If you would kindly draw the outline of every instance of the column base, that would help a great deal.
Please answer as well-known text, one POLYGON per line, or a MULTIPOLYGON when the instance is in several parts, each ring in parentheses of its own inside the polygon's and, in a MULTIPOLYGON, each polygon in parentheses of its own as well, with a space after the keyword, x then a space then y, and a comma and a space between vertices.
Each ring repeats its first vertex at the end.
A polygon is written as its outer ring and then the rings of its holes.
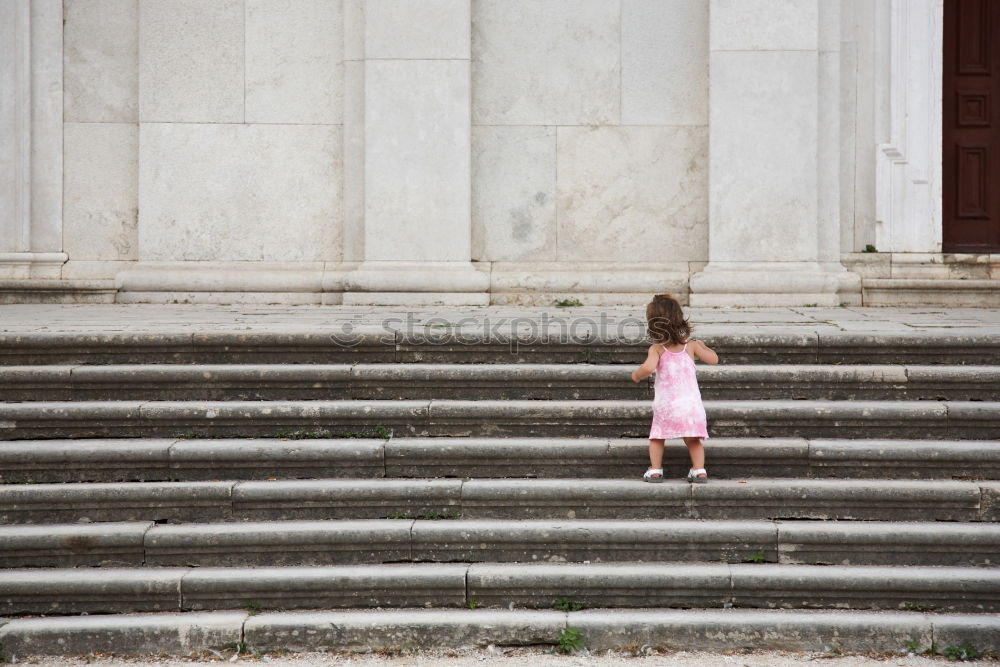
POLYGON ((14 252, 12 253, 0 253, 0 279, 32 279, 55 280, 60 279, 63 264, 67 261, 68 257, 66 253, 58 252, 14 252))
POLYGON ((489 305, 489 273, 476 269, 471 262, 366 261, 344 278, 343 304, 351 305, 489 305))
POLYGON ((689 303, 695 307, 729 307, 736 306, 759 307, 824 306, 861 305, 861 281, 859 276, 846 270, 839 263, 795 262, 710 262, 704 270, 691 277, 689 303))

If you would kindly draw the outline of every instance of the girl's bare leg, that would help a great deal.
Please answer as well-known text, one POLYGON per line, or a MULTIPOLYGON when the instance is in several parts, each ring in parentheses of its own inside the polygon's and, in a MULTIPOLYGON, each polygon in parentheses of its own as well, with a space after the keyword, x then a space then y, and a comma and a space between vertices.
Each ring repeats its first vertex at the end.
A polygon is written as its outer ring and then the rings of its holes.
POLYGON ((705 465, 705 454, 703 445, 701 439, 696 437, 685 437, 683 440, 688 449, 692 465, 692 469, 703 469, 705 465))
POLYGON ((656 469, 662 469, 662 463, 664 452, 664 439, 649 439, 649 449, 650 467, 656 469))

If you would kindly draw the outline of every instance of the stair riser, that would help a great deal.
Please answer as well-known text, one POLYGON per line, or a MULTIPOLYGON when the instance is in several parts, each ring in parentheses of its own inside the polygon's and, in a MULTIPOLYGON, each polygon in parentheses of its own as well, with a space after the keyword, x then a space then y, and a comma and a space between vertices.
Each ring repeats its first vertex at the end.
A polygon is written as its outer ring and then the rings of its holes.
MULTIPOLYGON (((197 437, 244 438, 273 437, 284 432, 305 431, 321 431, 334 437, 365 431, 371 432, 372 419, 339 419, 334 421, 279 418, 273 420, 233 421, 220 420, 211 422, 196 418, 189 419, 179 418, 167 423, 128 421, 51 420, 47 419, 18 420, 13 427, 0 432, 0 440, 75 438, 197 437)), ((998 428, 978 421, 966 422, 959 420, 870 420, 819 422, 808 420, 777 419, 714 420, 709 416, 709 432, 715 437, 887 438, 986 439, 996 435, 998 428)), ((377 424, 406 437, 470 437, 485 436, 508 437, 604 437, 640 438, 648 436, 649 426, 646 420, 604 420, 592 422, 526 419, 504 423, 456 420, 425 424, 376 416, 377 424)))
MULTIPOLYGON (((562 479, 581 478, 636 479, 649 463, 647 439, 428 439, 180 440, 178 439, 9 441, 0 446, 0 483, 230 480, 332 478, 523 478, 562 479)), ((951 479, 957 478, 1000 479, 1000 450, 993 441, 908 441, 886 440, 844 441, 792 439, 738 439, 712 438, 706 442, 709 469, 714 479, 781 478, 951 479)), ((686 447, 672 439, 664 452, 667 477, 684 477, 689 465, 686 447)))
POLYGON ((751 566, 679 566, 656 574, 647 567, 624 572, 590 573, 580 570, 563 574, 533 572, 530 566, 516 570, 503 566, 433 566, 429 569, 380 574, 347 575, 314 570, 305 575, 268 570, 239 571, 228 577, 221 570, 177 569, 156 571, 155 577, 122 583, 108 577, 61 578, 49 583, 0 582, 4 594, 0 604, 0 614, 53 614, 236 610, 256 604, 263 609, 317 609, 393 607, 462 607, 473 601, 484 607, 551 608, 554 600, 565 597, 591 608, 661 608, 665 607, 815 609, 917 609, 941 612, 992 613, 1000 612, 1000 585, 994 572, 979 568, 956 582, 944 571, 939 578, 915 580, 888 574, 878 581, 868 577, 834 579, 824 576, 771 574, 764 565, 756 573, 751 566))
MULTIPOLYGON (((254 364, 250 365, 0 366, 0 401, 165 400, 415 400, 448 399, 628 400, 649 401, 654 396, 651 379, 635 384, 628 379, 632 365, 554 365, 513 363, 489 365, 438 364, 280 365, 254 364)), ((698 372, 703 397, 709 400, 811 399, 856 400, 889 399, 1000 400, 1000 366, 776 366, 701 366, 698 372)))
MULTIPOLYGON (((402 334, 384 333, 350 335, 337 344, 337 334, 178 334, 144 335, 14 334, 0 335, 0 365, 131 363, 328 363, 577 363, 628 364, 641 362, 649 342, 576 343, 554 337, 546 344, 523 342, 512 344, 504 337, 492 343, 481 335, 463 335, 464 344, 455 344, 446 332, 427 331, 420 342, 407 342, 402 334)), ((705 341, 731 364, 881 364, 946 364, 969 365, 1000 364, 1000 344, 988 334, 933 337, 860 334, 843 334, 821 337, 813 331, 800 334, 729 335, 704 336, 705 341)))
POLYGON ((185 655, 196 651, 225 650, 244 640, 249 652, 398 650, 402 648, 451 648, 459 646, 554 646, 561 631, 569 626, 582 630, 588 650, 625 649, 631 653, 643 645, 671 651, 730 651, 750 648, 788 651, 897 653, 911 643, 920 647, 944 647, 970 643, 981 649, 1000 650, 1000 620, 990 616, 954 616, 911 613, 746 611, 730 610, 643 610, 638 611, 588 610, 567 614, 555 611, 435 610, 400 610, 247 614, 243 611, 137 617, 136 622, 115 617, 51 618, 17 620, 0 629, 4 660, 32 655, 155 654, 185 655))
POLYGON ((436 482, 280 483, 275 482, 143 484, 122 488, 81 485, 46 487, 0 487, 0 523, 70 523, 80 521, 193 521, 310 520, 442 517, 467 519, 714 519, 815 519, 969 521, 1000 522, 1000 485, 993 483, 931 482, 902 482, 872 486, 847 483, 748 483, 716 482, 705 486, 682 483, 603 482, 595 480, 583 485, 570 481, 530 482, 440 480, 436 482))
MULTIPOLYGON (((387 400, 420 400, 443 399, 476 400, 653 400, 653 391, 645 386, 637 387, 631 382, 576 384, 545 386, 517 386, 511 383, 496 384, 476 383, 451 384, 444 381, 423 385, 411 382, 399 387, 381 385, 373 388, 353 383, 348 386, 317 383, 296 384, 256 383, 225 385, 193 380, 172 385, 168 383, 132 384, 118 381, 111 386, 98 386, 82 384, 8 383, 0 388, 0 401, 113 401, 136 400, 171 401, 387 400)), ((1000 383, 961 384, 944 382, 925 386, 882 384, 774 383, 720 384, 701 382, 701 393, 704 400, 915 400, 1000 401, 1000 383)))
POLYGON ((828 526, 805 522, 585 522, 491 522, 382 520, 366 522, 324 522, 156 526, 148 523, 89 525, 54 525, 45 533, 14 526, 0 528, 0 567, 95 567, 188 566, 217 567, 246 566, 313 566, 416 562, 740 562, 759 558, 769 563, 845 565, 906 565, 995 567, 1000 549, 1000 527, 990 524, 954 525, 945 530, 930 524, 874 524, 866 522, 828 526))

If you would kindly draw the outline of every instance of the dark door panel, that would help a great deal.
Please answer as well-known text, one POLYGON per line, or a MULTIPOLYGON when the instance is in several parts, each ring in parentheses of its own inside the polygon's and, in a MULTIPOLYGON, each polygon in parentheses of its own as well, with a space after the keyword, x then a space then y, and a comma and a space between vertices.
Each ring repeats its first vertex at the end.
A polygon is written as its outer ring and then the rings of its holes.
POLYGON ((997 180, 1000 176, 1000 109, 996 103, 1000 98, 1000 3, 996 0, 944 0, 943 133, 943 250, 950 252, 984 252, 1000 250, 1000 194, 997 180))

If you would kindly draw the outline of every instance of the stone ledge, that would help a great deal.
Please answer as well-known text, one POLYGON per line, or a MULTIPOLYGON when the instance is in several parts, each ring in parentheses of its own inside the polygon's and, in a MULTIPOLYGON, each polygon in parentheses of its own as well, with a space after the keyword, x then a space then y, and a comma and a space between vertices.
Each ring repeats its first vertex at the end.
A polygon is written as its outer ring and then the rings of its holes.
POLYGON ((286 566, 375 564, 385 562, 549 562, 696 561, 740 563, 759 550, 766 561, 787 564, 864 565, 995 566, 1000 548, 1000 525, 989 523, 830 522, 695 520, 404 520, 378 519, 374 520, 274 521, 164 525, 142 522, 0 527, 0 564, 4 567, 159 566, 286 566))
POLYGON ((945 306, 950 308, 968 306, 990 308, 1000 307, 1000 280, 964 279, 871 278, 867 278, 862 280, 862 292, 865 305, 894 306, 945 306))
MULTIPOLYGON (((431 400, 255 401, 100 401, 0 403, 0 440, 121 437, 207 436, 239 437, 272 436, 283 431, 325 431, 341 436, 383 427, 400 436, 588 436, 647 437, 652 408, 647 401, 609 400, 431 400)), ((999 434, 1000 402, 876 401, 813 401, 809 400, 717 401, 705 401, 711 433, 718 437, 774 436, 781 437, 993 438, 999 434)))
POLYGON ((755 479, 735 481, 715 480, 707 485, 691 485, 679 479, 651 485, 640 480, 574 479, 539 480, 310 480, 262 482, 201 482, 92 484, 0 485, 0 523, 43 523, 84 521, 218 521, 355 519, 429 515, 470 519, 772 519, 776 518, 882 520, 989 521, 1000 521, 1000 485, 994 482, 882 480, 877 486, 866 480, 821 480, 755 479))
POLYGON ((555 600, 566 597, 589 607, 720 607, 811 609, 901 609, 910 606, 948 612, 996 613, 1000 608, 1000 572, 993 568, 840 566, 686 563, 647 562, 643 563, 499 563, 460 564, 422 563, 301 567, 215 568, 67 569, 7 570, 0 572, 0 588, 4 593, 2 609, 5 614, 68 614, 237 609, 258 605, 265 609, 361 608, 386 607, 462 607, 472 600, 486 607, 506 607, 512 603, 520 607, 550 609, 555 600))
MULTIPOLYGON (((567 438, 438 438, 344 439, 99 439, 6 441, 0 448, 0 482, 11 484, 67 482, 261 480, 272 478, 372 479, 381 478, 518 478, 561 479, 566 478, 635 479, 648 463, 647 439, 567 438)), ((1000 449, 994 441, 900 440, 834 440, 794 438, 712 438, 709 444, 709 465, 713 479, 788 478, 942 479, 971 477, 1000 480, 1000 449)), ((686 450, 677 442, 671 440, 664 456, 669 474, 687 472, 686 450)))
POLYGON ((922 647, 957 645, 967 641, 982 649, 1000 651, 1000 617, 985 615, 935 614, 908 612, 741 610, 594 609, 576 612, 426 609, 264 613, 252 617, 242 612, 207 612, 176 614, 98 616, 14 620, 0 628, 1 657, 11 661, 32 656, 101 653, 150 655, 163 653, 182 655, 210 649, 221 650, 245 640, 249 651, 368 651, 374 649, 555 645, 559 632, 567 626, 582 629, 586 646, 592 651, 644 644, 670 650, 732 650, 746 648, 799 651, 899 652, 911 641, 922 647))
MULTIPOLYGON (((647 399, 653 399, 652 381, 629 382, 630 366, 585 364, 380 364, 169 364, 0 366, 0 401, 143 400, 276 400, 347 399, 361 400, 492 399, 647 399)), ((698 372, 702 396, 708 400, 771 399, 903 399, 1000 400, 1000 366, 766 365, 700 366, 698 372)))
MULTIPOLYGON (((332 361, 379 363, 391 362, 454 363, 637 363, 647 346, 641 326, 628 335, 600 335, 599 316, 581 315, 596 323, 577 342, 556 330, 549 339, 529 334, 511 334, 510 327, 484 330, 482 325, 463 328, 423 328, 407 333, 384 325, 332 320, 333 325, 312 325, 312 332, 288 326, 286 330, 184 332, 165 324, 161 332, 110 333, 54 332, 0 333, 0 365, 130 363, 328 363, 332 361)), ((782 326, 780 330, 749 334, 732 331, 732 326, 706 324, 698 334, 719 351, 727 364, 873 364, 1000 364, 1000 341, 995 333, 943 333, 939 330, 907 330, 902 325, 881 333, 842 331, 812 324, 782 326)), ((513 312, 505 318, 535 321, 538 314, 513 312)), ((395 310, 400 328, 403 320, 395 310)))
POLYGON ((70 280, 48 279, 31 279, 27 280, 0 280, 0 305, 19 304, 114 304, 117 291, 114 280, 70 280))

